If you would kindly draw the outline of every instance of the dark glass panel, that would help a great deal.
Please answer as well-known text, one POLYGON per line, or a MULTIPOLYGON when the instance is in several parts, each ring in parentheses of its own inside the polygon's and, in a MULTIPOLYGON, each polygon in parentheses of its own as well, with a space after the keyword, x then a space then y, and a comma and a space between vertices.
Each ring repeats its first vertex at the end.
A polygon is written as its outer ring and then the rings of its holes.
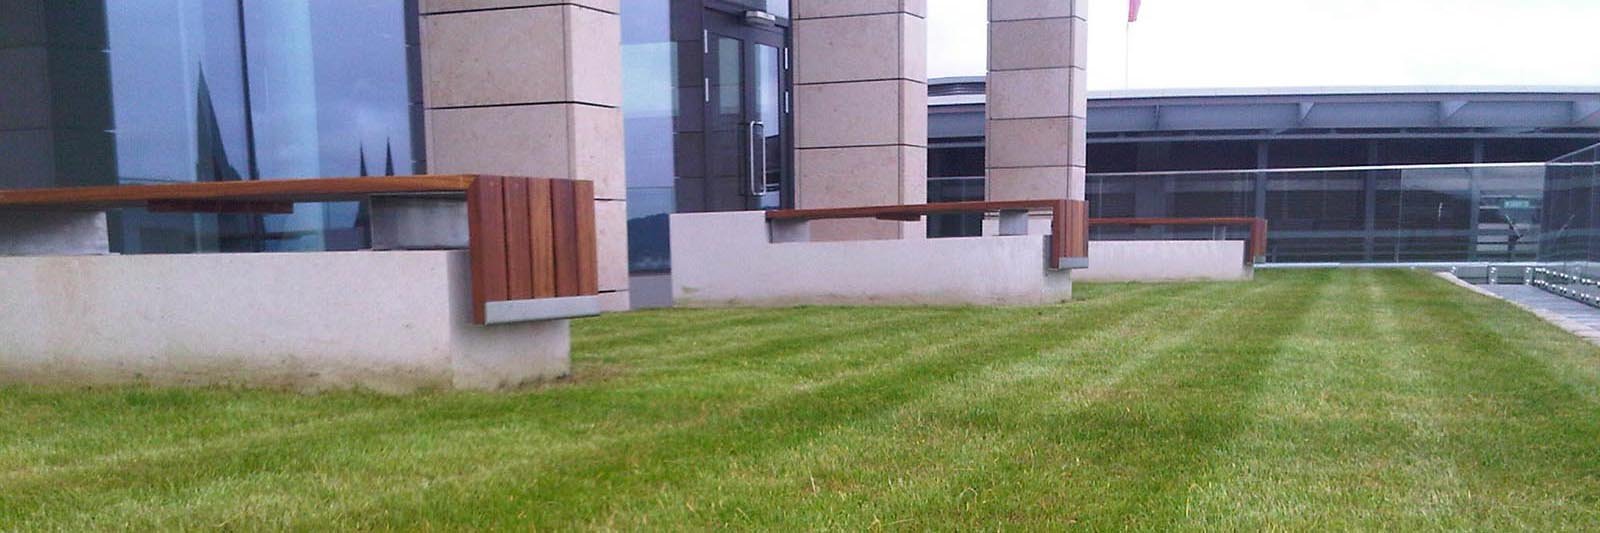
POLYGON ((1474 162, 1473 140, 1468 139, 1384 139, 1372 141, 1373 158, 1366 164, 1377 165, 1463 164, 1474 162))
POLYGON ((1597 139, 1529 139, 1508 138, 1504 139, 1484 139, 1484 163, 1540 163, 1552 160, 1591 145, 1597 139))
MULTIPOLYGON (((670 269, 670 251, 668 240, 668 218, 675 210, 675 182, 690 157, 680 158, 678 152, 689 145, 677 131, 691 125, 681 123, 678 87, 680 49, 686 46, 672 40, 672 2, 668 0, 638 0, 629 2, 621 14, 622 38, 624 135, 626 139, 629 263, 632 272, 664 271, 670 269)), ((701 148, 697 142, 684 153, 697 154, 701 148)), ((697 56, 700 51, 698 45, 688 46, 697 56)), ((697 116, 700 110, 696 107, 689 114, 697 116)), ((700 94, 694 94, 694 102, 698 103, 700 94)), ((691 174, 698 174, 699 169, 689 169, 691 174)))
POLYGON ((1169 214, 1163 216, 1182 217, 1228 217, 1251 216, 1254 203, 1255 179, 1253 174, 1233 173, 1189 174, 1176 177, 1169 184, 1169 214))
MULTIPOLYGON (((412 92, 407 6, 391 0, 245 0, 244 7, 251 109, 257 146, 259 176, 266 179, 414 173, 412 92)), ((265 250, 355 249, 365 246, 364 209, 356 202, 298 205, 294 214, 264 217, 265 250)))
MULTIPOLYGON (((233 2, 192 2, 177 0, 141 0, 105 3, 118 181, 125 184, 224 181, 248 179, 251 150, 248 139, 237 5, 233 2)), ((118 217, 113 230, 115 251, 126 253, 170 253, 235 249, 234 235, 249 228, 245 216, 157 214, 129 208, 118 217)))
POLYGON ((1270 227, 1269 260, 1283 262, 1359 261, 1366 258, 1363 230, 1365 223, 1365 178, 1361 172, 1350 171, 1276 173, 1269 175, 1267 182, 1266 215, 1270 227))
MULTIPOLYGON (((928 203, 968 201, 983 201, 985 196, 984 178, 973 178, 945 179, 929 179, 928 186, 928 203)), ((928 238, 951 237, 970 237, 982 235, 983 215, 976 213, 968 214, 945 214, 928 216, 927 233, 928 238)))
POLYGON ((1269 141, 1268 168, 1290 168, 1352 166, 1367 165, 1367 141, 1355 140, 1319 139, 1315 140, 1269 141))
POLYGON ((1257 158, 1256 143, 1252 141, 1216 141, 1212 142, 1171 142, 1166 161, 1159 162, 1157 168, 1148 168, 1144 170, 1170 170, 1177 171, 1200 170, 1229 170, 1252 169, 1257 167, 1257 158))
MULTIPOLYGON (((1137 170, 1137 143, 1095 143, 1091 142, 1088 146, 1086 152, 1088 171, 1093 173, 1132 172, 1137 170)), ((982 155, 980 151, 979 158, 981 166, 982 155)))
MULTIPOLYGON (((415 43, 415 2, 384 0, 128 0, 112 2, 50 2, 40 46, 61 48, 49 66, 50 79, 70 86, 48 88, 48 99, 69 107, 40 128, 56 145, 41 148, 56 161, 29 167, 29 174, 47 177, 29 186, 170 183, 416 172, 416 112, 420 105, 412 68, 415 43), (64 174, 78 177, 66 181, 48 176, 64 174)), ((301 205, 292 216, 154 214, 133 208, 112 214, 112 250, 123 253, 345 249, 365 246, 362 208, 353 204, 301 205)), ((10 181, 10 169, 19 165, 0 162, 0 180, 10 181)))
POLYGON ((985 175, 985 156, 983 146, 976 147, 931 147, 928 151, 928 174, 930 178, 963 177, 980 177, 985 175))

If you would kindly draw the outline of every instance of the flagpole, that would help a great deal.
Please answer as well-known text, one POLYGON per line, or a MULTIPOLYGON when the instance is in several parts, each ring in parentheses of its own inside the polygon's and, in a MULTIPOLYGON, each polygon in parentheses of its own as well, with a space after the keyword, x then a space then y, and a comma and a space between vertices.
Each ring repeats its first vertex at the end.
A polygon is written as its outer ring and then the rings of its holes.
POLYGON ((1125 26, 1124 55, 1124 89, 1131 89, 1131 50, 1134 42, 1133 29, 1133 24, 1137 21, 1140 8, 1141 0, 1128 0, 1128 15, 1125 26))
POLYGON ((1125 39, 1124 86, 1125 89, 1131 89, 1131 48, 1133 43, 1132 20, 1125 24, 1125 39))

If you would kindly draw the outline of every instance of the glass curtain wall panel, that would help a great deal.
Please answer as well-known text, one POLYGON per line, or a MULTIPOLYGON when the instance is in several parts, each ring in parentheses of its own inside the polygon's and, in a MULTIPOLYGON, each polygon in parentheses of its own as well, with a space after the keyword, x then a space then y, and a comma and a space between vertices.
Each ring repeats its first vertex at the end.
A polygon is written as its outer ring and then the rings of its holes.
MULTIPOLYGON (((105 1, 116 156, 117 182, 127 184, 240 181, 251 177, 252 146, 247 113, 239 4, 231 1, 172 0, 105 1)), ((123 253, 172 253, 206 251, 229 251, 248 246, 252 220, 244 215, 219 216, 145 212, 141 209, 127 209, 113 219, 113 250, 123 253)))
MULTIPOLYGON (((414 46, 415 12, 404 3, 391 0, 243 0, 242 7, 249 104, 256 146, 256 175, 263 179, 410 174, 414 173, 415 96, 411 58, 414 46)), ((344 250, 365 247, 366 210, 359 202, 297 205, 294 214, 264 216, 262 223, 263 250, 344 250)))
MULTIPOLYGON (((1323 262, 1407 262, 1528 261, 1537 257, 1551 219, 1546 206, 1553 202, 1578 203, 1568 199, 1553 200, 1546 197, 1543 164, 1494 164, 1261 170, 1213 172, 1090 174, 1086 183, 1091 217, 1263 217, 1269 222, 1268 261, 1294 263, 1323 262)), ((1092 239, 1225 239, 1228 231, 1203 228, 1143 228, 1104 226, 1091 229, 1092 239)), ((1564 239, 1567 249, 1590 238, 1573 234, 1564 239)))
POLYGON ((1374 259, 1398 262, 1459 261, 1471 259, 1472 237, 1472 223, 1475 216, 1473 177, 1471 171, 1465 168, 1416 168, 1383 173, 1374 207, 1377 214, 1374 259))
MULTIPOLYGON (((1185 173, 1089 176, 1086 181, 1086 196, 1092 218, 1252 216, 1255 192, 1254 174, 1231 172, 1199 173, 1185 173)), ((1090 229, 1091 238, 1098 240, 1135 239, 1189 239, 1207 238, 1228 230, 1197 227, 1152 227, 1098 226, 1090 229)))
POLYGON ((1540 240, 1539 260, 1546 269, 1535 274, 1535 281, 1540 287, 1560 295, 1594 305, 1600 297, 1600 262, 1600 219, 1596 213, 1600 198, 1600 145, 1596 145, 1548 162, 1542 208, 1544 231, 1544 238, 1540 240))
POLYGON ((1546 168, 1540 164, 1535 166, 1471 167, 1477 199, 1476 205, 1477 215, 1473 228, 1472 259, 1482 261, 1536 261, 1544 234, 1543 211, 1546 168))
POLYGON ((630 271, 637 274, 670 271, 669 215, 676 212, 736 211, 792 205, 790 111, 787 37, 789 2, 776 0, 628 0, 620 13, 622 40, 623 113, 626 154, 630 271), (766 11, 776 19, 763 22, 748 18, 753 10, 766 11))
MULTIPOLYGON (((971 201, 981 201, 985 199, 985 183, 983 177, 949 177, 947 178, 929 178, 927 185, 927 203, 971 201)), ((954 213, 928 216, 926 233, 929 238, 981 236, 984 217, 982 213, 954 213)))
POLYGON ((1600 217, 1596 216, 1597 204, 1600 200, 1600 150, 1592 146, 1548 163, 1543 210, 1544 237, 1540 242, 1539 260, 1574 275, 1593 277, 1600 272, 1593 268, 1600 251, 1600 217))
MULTIPOLYGON (((32 166, 25 173, 36 176, 69 175, 94 177, 87 180, 11 179, 16 157, 0 163, 0 187, 178 183, 415 173, 419 170, 420 93, 416 76, 416 9, 414 0, 106 0, 98 2, 42 2, 46 23, 25 33, 40 33, 42 46, 73 47, 58 54, 61 65, 49 64, 48 100, 73 103, 50 135, 64 140, 42 148, 56 161, 52 167, 32 166)), ((291 215, 151 213, 137 208, 112 212, 111 235, 114 252, 137 253, 351 249, 366 246, 364 207, 355 204, 299 205, 291 215)), ((0 122, 12 110, 0 108, 0 122)))
POLYGON ((1332 262, 1361 261, 1366 258, 1367 192, 1366 176, 1361 171, 1343 170, 1306 172, 1269 173, 1266 180, 1265 216, 1269 225, 1269 239, 1268 260, 1278 262, 1332 262))
POLYGON ((711 0, 713 1, 733 4, 744 8, 765 11, 781 18, 790 18, 790 0, 711 0))
MULTIPOLYGON (((670 267, 668 218, 675 210, 675 182, 684 170, 681 165, 699 165, 699 120, 683 121, 699 112, 682 113, 680 102, 691 103, 689 95, 679 95, 679 64, 698 61, 697 56, 681 57, 680 51, 699 53, 698 36, 693 36, 694 42, 682 43, 673 38, 673 17, 697 15, 701 7, 671 0, 634 0, 622 12, 623 109, 626 150, 628 229, 630 270, 634 272, 667 271, 670 267)), ((688 169, 690 175, 700 175, 699 169, 688 169)), ((687 34, 678 40, 689 40, 687 34)))

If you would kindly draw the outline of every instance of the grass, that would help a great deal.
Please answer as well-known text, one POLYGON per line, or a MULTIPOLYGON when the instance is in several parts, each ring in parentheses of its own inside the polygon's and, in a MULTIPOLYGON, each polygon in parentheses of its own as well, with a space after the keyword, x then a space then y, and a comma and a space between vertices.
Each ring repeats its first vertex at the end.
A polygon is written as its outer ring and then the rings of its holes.
POLYGON ((660 311, 608 316, 575 325, 575 378, 516 395, 441 393, 396 398, 354 393, 315 396, 226 390, 0 388, 0 529, 358 528, 505 529, 1055 529, 1064 526, 1152 529, 1595 529, 1600 526, 1600 351, 1520 311, 1421 274, 1393 271, 1264 272, 1250 284, 1081 285, 1074 304, 1028 309, 940 308, 660 311))

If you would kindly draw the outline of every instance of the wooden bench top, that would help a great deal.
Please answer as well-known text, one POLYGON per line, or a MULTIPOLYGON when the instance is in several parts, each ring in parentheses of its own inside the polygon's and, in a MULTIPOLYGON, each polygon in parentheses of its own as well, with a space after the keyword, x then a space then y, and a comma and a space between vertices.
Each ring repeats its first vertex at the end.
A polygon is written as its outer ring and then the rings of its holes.
POLYGON ((858 207, 796 209, 766 211, 767 220, 806 220, 868 218, 879 218, 893 220, 919 220, 921 216, 932 214, 984 212, 1008 210, 1035 209, 1055 209, 1074 201, 1062 199, 1037 199, 1033 200, 987 201, 968 201, 858 207))
POLYGON ((835 219, 870 218, 895 221, 916 221, 927 215, 953 213, 983 213, 999 211, 1050 209, 1052 230, 1048 238, 1052 268, 1080 268, 1085 265, 1088 253, 1087 242, 1087 204, 1081 200, 1057 199, 1029 199, 1002 201, 972 201, 854 207, 797 209, 766 211, 768 221, 793 221, 835 219))
MULTIPOLYGON (((476 175, 420 175, 416 176, 352 177, 0 190, 0 209, 105 209, 137 206, 165 212, 224 212, 289 213, 294 203, 359 200, 376 195, 442 193, 460 196, 466 203, 474 324, 513 322, 546 312, 537 302, 592 297, 598 294, 597 242, 593 185, 592 181, 476 175)), ((587 307, 556 302, 557 308, 587 307)))
POLYGON ((253 201, 316 202, 353 200, 376 194, 429 193, 465 193, 481 175, 420 175, 415 176, 351 177, 155 184, 0 190, 0 208, 88 208, 137 207, 153 202, 176 201, 253 201))

